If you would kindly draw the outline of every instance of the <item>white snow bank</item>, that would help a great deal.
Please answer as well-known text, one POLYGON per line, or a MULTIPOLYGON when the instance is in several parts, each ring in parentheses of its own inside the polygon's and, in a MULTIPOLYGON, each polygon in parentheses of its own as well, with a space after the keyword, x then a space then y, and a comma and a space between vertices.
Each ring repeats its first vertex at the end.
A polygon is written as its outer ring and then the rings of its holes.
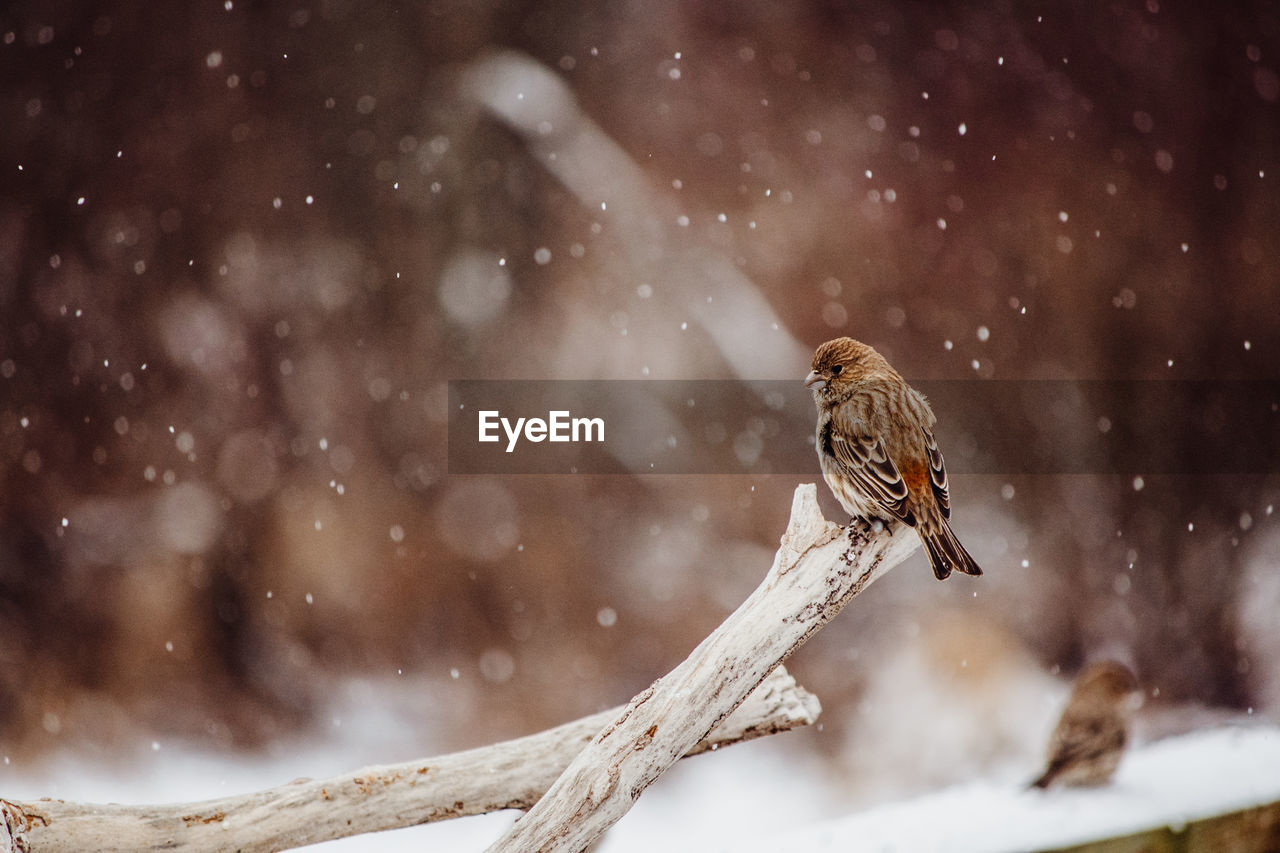
POLYGON ((875 808, 859 814, 794 829, 784 835, 741 839, 725 838, 718 849, 738 853, 817 853, 849 850, 851 844, 868 853, 994 853, 1064 847, 1165 826, 1179 828, 1191 821, 1280 800, 1280 728, 1261 726, 1207 730, 1161 741, 1133 751, 1126 757, 1112 785, 1092 790, 1029 791, 986 783, 977 783, 875 808))
MULTIPOLYGON (((842 810, 840 793, 825 782, 815 759, 791 749, 785 738, 767 738, 680 763, 641 797, 634 810, 606 835, 601 853, 635 853, 655 849, 744 853, 818 853, 855 849, 875 853, 1000 853, 1067 846, 1168 825, 1177 827, 1193 820, 1280 800, 1280 728, 1262 725, 1200 731, 1133 750, 1124 760, 1114 784, 1102 789, 1029 792, 1007 783, 982 781, 884 805, 847 817, 829 818, 842 810)), ((117 761, 98 764, 67 756, 37 768, 0 765, 0 792, 15 799, 54 796, 85 801, 162 802, 190 800, 268 787, 303 774, 319 778, 396 756, 338 741, 320 749, 296 750, 258 760, 145 749, 147 761, 122 768, 117 761)), ((480 851, 502 834, 518 814, 505 812, 328 842, 305 849, 319 853, 423 850, 480 851)), ((363 743, 370 733, 342 730, 363 743)))

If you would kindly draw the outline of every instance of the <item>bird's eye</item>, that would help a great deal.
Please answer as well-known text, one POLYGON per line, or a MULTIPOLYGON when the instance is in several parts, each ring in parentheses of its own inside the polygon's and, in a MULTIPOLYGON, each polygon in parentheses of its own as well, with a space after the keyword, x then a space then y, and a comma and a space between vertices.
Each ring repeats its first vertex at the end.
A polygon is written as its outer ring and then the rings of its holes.
POLYGON ((831 373, 833 376, 838 375, 842 372, 843 366, 844 365, 838 364, 831 367, 831 373))

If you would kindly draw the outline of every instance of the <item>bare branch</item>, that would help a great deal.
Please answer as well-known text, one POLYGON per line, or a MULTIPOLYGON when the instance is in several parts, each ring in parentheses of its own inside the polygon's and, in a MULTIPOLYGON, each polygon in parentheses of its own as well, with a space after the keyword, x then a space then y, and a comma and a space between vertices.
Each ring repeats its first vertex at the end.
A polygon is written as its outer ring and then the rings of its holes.
POLYGON ((858 521, 846 530, 825 520, 818 509, 814 484, 804 484, 795 489, 790 522, 768 575, 752 595, 676 668, 638 696, 580 752, 543 798, 490 849, 490 853, 582 851, 629 810, 644 789, 727 715, 776 667, 863 589, 909 555, 920 543, 914 531, 904 525, 874 529, 858 521))
POLYGON ((375 767, 322 781, 300 780, 271 790, 190 804, 143 806, 78 804, 50 799, 31 803, 0 801, 4 819, 3 851, 216 851, 232 847, 245 853, 281 850, 335 838, 509 808, 532 809, 491 850, 581 851, 625 813, 644 789, 680 757, 814 722, 820 710, 816 699, 799 688, 779 664, 870 583, 908 556, 919 543, 913 531, 900 525, 887 529, 858 522, 846 530, 823 519, 813 484, 797 487, 787 529, 768 575, 748 599, 679 666, 624 706, 518 740, 423 761, 375 767))
MULTIPOLYGON (((427 760, 372 767, 323 781, 301 780, 270 790, 195 803, 160 805, 99 805, 50 800, 18 802, 0 800, 0 852, 60 853, 64 851, 220 851, 233 849, 247 853, 282 850, 331 839, 510 808, 527 809, 535 803, 580 750, 625 709, 618 707, 523 738, 427 760)), ((779 666, 732 716, 687 751, 691 755, 815 722, 820 712, 819 702, 779 666)))

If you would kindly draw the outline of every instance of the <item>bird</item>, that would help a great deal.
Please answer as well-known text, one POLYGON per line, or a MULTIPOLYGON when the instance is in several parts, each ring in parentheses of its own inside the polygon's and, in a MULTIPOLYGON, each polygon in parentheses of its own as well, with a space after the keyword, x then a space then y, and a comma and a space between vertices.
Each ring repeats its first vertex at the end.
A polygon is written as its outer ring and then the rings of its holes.
POLYGON ((843 508, 853 516, 867 520, 900 521, 914 528, 921 538, 936 579, 944 580, 955 570, 977 577, 983 571, 951 530, 949 487, 943 458, 932 431, 936 418, 924 396, 912 388, 875 348, 846 336, 824 343, 816 349, 805 385, 811 389, 817 409, 816 446, 824 479, 843 508))
POLYGON ((1112 660, 1104 660, 1087 666, 1077 677, 1067 704, 1050 739, 1046 769, 1029 787, 1043 790, 1055 784, 1071 786, 1102 786, 1110 781, 1118 767, 1128 740, 1131 718, 1141 699, 1136 678, 1127 666, 1112 660))

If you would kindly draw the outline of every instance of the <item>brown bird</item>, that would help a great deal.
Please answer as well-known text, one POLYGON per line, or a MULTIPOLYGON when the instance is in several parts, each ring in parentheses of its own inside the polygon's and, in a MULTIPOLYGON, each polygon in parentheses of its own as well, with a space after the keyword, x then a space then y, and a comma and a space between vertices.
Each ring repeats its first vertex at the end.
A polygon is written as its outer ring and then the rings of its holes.
POLYGON ((917 529, 937 579, 946 579, 954 569, 973 576, 983 572, 949 527, 950 506, 947 477, 942 456, 931 430, 936 419, 924 396, 913 390, 874 348, 844 336, 825 343, 817 348, 805 385, 812 388, 818 412, 816 444, 824 479, 845 510, 855 517, 901 521, 917 529))
POLYGON ((1099 786, 1109 782, 1118 767, 1127 742, 1131 718, 1141 699, 1136 678, 1125 665, 1106 659, 1088 666, 1077 677, 1067 704, 1050 740, 1048 764, 1043 774, 1032 783, 1031 787, 1044 789, 1054 784, 1073 786, 1099 786))

